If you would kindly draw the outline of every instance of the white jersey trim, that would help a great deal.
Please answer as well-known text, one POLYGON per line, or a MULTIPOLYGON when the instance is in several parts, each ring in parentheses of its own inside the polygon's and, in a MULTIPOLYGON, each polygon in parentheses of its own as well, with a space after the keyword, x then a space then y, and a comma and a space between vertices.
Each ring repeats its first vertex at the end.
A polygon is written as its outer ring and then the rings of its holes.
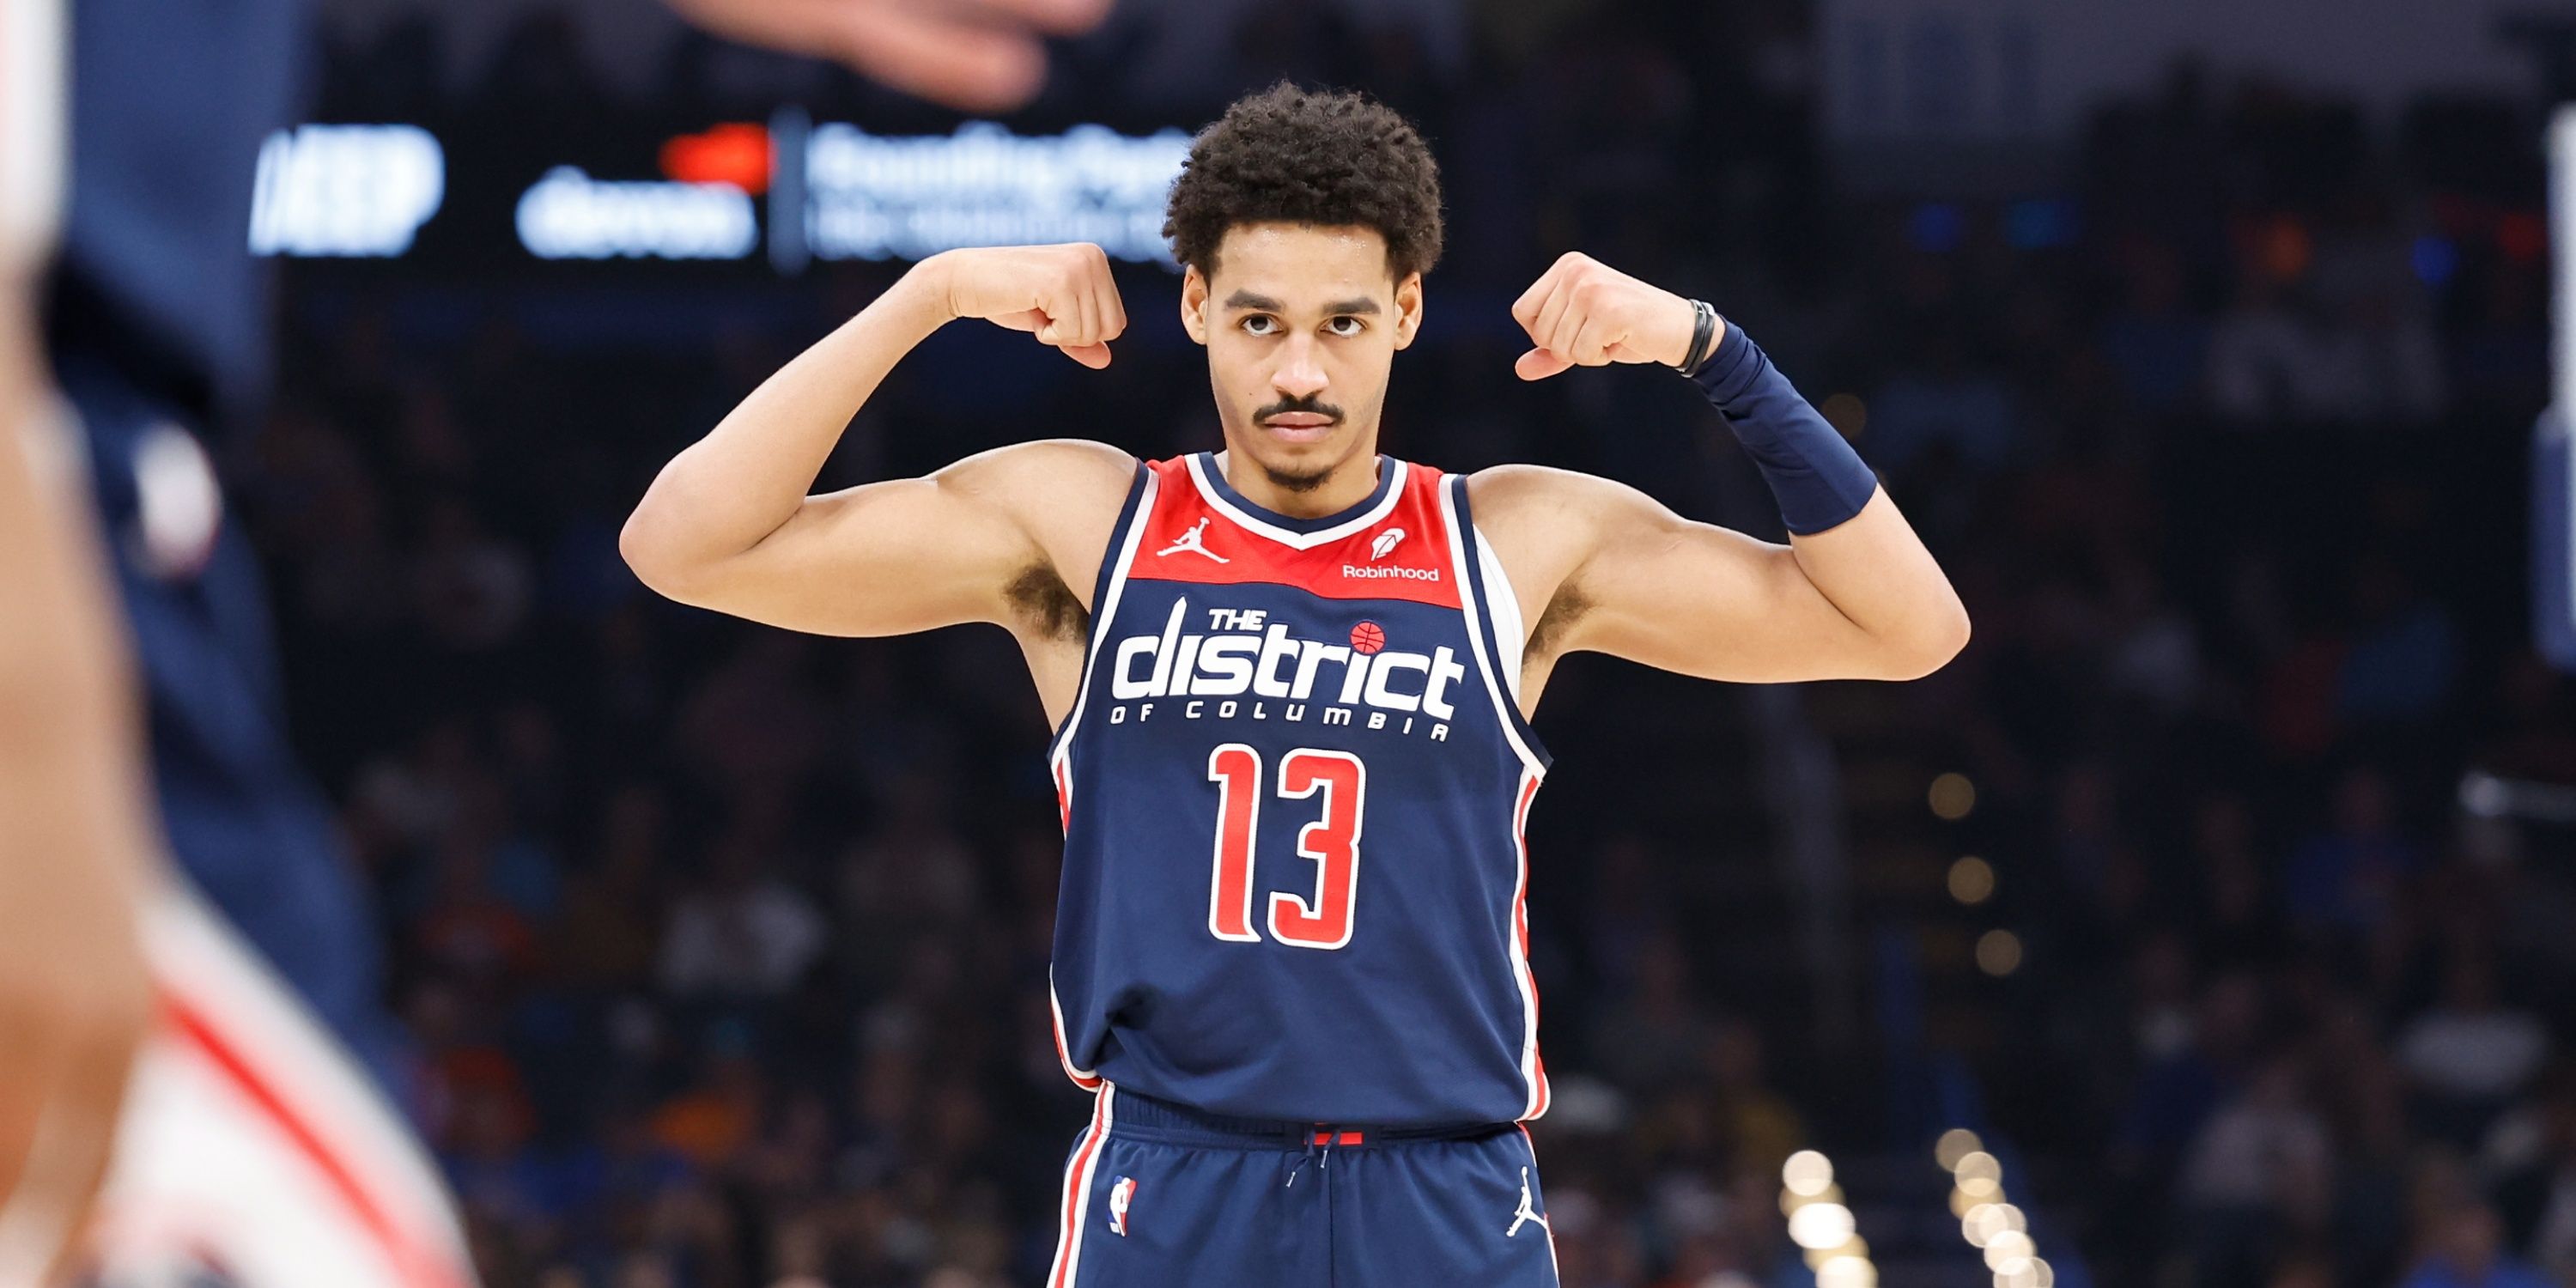
MULTIPOLYGON (((1500 666, 1487 650, 1482 626, 1480 602, 1468 573, 1466 542, 1471 539, 1456 505, 1452 490, 1457 481, 1454 476, 1441 479, 1437 492, 1452 565, 1460 587, 1459 597, 1471 646, 1506 741, 1531 774, 1543 778, 1548 767, 1520 735, 1516 722, 1516 683, 1508 686, 1498 677, 1500 666)), ((1480 573, 1487 568, 1499 573, 1499 563, 1480 566, 1480 573)), ((1517 605, 1513 606, 1512 615, 1518 617, 1517 605)), ((1511 594, 1505 581, 1504 595, 1511 594)), ((1497 625, 1501 620, 1501 611, 1497 610, 1497 625)), ((1474 538, 1481 549, 1482 538, 1474 538)))
POLYGON ((1049 967, 1048 996, 1056 1045, 1060 1062, 1071 1081, 1085 1090, 1094 1090, 1102 1084, 1097 1071, 1078 1068, 1071 1059, 1070 1037, 1063 1018, 1063 1013, 1053 978, 1052 962, 1049 967))
POLYGON ((1057 762, 1068 762, 1070 748, 1086 707, 1092 678, 1108 625, 1114 621, 1116 609, 1128 579, 1134 556, 1153 515, 1159 488, 1159 475, 1148 467, 1127 532, 1113 536, 1111 548, 1103 556, 1116 559, 1105 591, 1092 606, 1088 641, 1074 705, 1049 752, 1050 764, 1056 765, 1069 799, 1071 780, 1069 770, 1057 762))
MULTIPOLYGON (((1075 787, 1069 753, 1085 711, 1098 656, 1124 590, 1136 551, 1152 518, 1159 489, 1159 474, 1142 466, 1144 474, 1126 532, 1114 535, 1103 559, 1114 559, 1105 588, 1094 603, 1087 646, 1075 702, 1049 753, 1050 770, 1058 789, 1065 823, 1069 827, 1075 787)), ((1050 964, 1048 997, 1059 1061, 1070 1080, 1087 1091, 1102 1085, 1097 1072, 1077 1066, 1072 1057, 1072 1036, 1065 1023, 1050 964)))
POLYGON ((1534 975, 1525 952, 1526 900, 1529 870, 1525 820, 1540 780, 1536 771, 1528 771, 1516 786, 1512 825, 1517 867, 1511 922, 1506 931, 1510 968, 1524 1008, 1523 1037, 1519 1065, 1528 1092, 1521 1120, 1533 1120, 1545 1114, 1550 1097, 1539 1053, 1538 1028, 1538 1002, 1534 975))
POLYGON ((1526 625, 1517 596, 1497 555, 1480 531, 1472 534, 1484 585, 1488 589, 1486 605, 1492 613, 1499 666, 1504 683, 1513 698, 1518 698, 1526 639, 1526 625))
POLYGON ((1267 521, 1243 509, 1222 494, 1205 473, 1202 455, 1194 453, 1184 458, 1193 483, 1205 503, 1243 529, 1298 550, 1308 550, 1350 536, 1382 521, 1398 506, 1405 492, 1410 464, 1393 458, 1386 458, 1395 474, 1383 497, 1365 513, 1315 533, 1299 533, 1267 521))

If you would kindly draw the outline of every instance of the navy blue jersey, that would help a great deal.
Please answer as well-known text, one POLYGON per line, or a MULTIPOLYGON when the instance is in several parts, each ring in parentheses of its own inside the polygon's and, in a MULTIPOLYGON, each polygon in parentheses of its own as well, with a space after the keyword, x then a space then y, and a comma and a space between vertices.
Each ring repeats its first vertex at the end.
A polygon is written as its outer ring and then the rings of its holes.
POLYGON ((1067 836, 1052 978, 1059 1048, 1069 1075, 1235 1116, 1397 1126, 1518 1121, 1543 1114, 1549 1095, 1537 1048, 1537 998, 1526 955, 1524 820, 1547 761, 1515 703, 1521 616, 1497 564, 1472 529, 1464 478, 1386 458, 1373 496, 1342 514, 1304 521, 1261 509, 1233 491, 1205 454, 1142 466, 1103 563, 1080 693, 1051 750, 1067 836))
POLYGON ((242 529, 225 514, 211 464, 176 407, 133 388, 101 363, 68 356, 57 367, 90 449, 90 479, 110 550, 148 712, 151 765, 161 821, 178 865, 314 1009, 381 1075, 389 1072, 395 1036, 378 1005, 379 966, 372 915, 355 867, 342 850, 329 803, 296 761, 284 715, 283 690, 255 556, 242 529))
POLYGON ((308 17, 302 0, 238 0, 177 4, 154 0, 80 0, 65 7, 70 22, 69 205, 47 313, 55 350, 81 352, 112 367, 126 382, 204 422, 217 409, 254 403, 269 374, 268 273, 247 247, 258 152, 268 133, 288 125, 300 97, 308 17))
POLYGON ((255 555, 224 507, 205 441, 221 442, 254 404, 268 374, 266 270, 247 248, 253 182, 262 138, 291 121, 307 20, 301 0, 236 0, 175 6, 150 0, 84 0, 71 6, 70 200, 48 303, 50 357, 88 443, 97 511, 114 563, 149 715, 150 751, 161 820, 177 863, 333 1028, 381 1073, 387 1070, 395 1034, 377 1006, 378 964, 371 913, 322 795, 294 759, 283 712, 282 687, 255 555))

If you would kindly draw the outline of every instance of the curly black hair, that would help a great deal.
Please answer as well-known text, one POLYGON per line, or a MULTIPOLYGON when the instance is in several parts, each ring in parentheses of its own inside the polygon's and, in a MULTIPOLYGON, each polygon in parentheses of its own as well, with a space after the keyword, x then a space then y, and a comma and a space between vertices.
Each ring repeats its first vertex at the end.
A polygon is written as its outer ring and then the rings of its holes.
POLYGON ((1235 101, 1219 120, 1196 135, 1182 172, 1171 187, 1163 232, 1179 261, 1213 274, 1217 247, 1228 228, 1240 223, 1276 221, 1321 226, 1361 225, 1379 230, 1386 242, 1389 265, 1396 279, 1431 268, 1441 253, 1444 232, 1438 168, 1418 130, 1393 110, 1357 92, 1308 91, 1284 81, 1235 101))

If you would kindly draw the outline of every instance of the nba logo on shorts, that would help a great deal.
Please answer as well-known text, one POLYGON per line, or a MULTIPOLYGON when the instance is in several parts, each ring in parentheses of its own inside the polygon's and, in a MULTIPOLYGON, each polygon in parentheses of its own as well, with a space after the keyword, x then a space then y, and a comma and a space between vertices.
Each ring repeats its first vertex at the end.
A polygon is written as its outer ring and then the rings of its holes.
POLYGON ((1136 1186, 1135 1178, 1120 1176, 1114 1178, 1109 1194, 1109 1222, 1113 1233, 1123 1237, 1127 1232, 1127 1218, 1136 1186))

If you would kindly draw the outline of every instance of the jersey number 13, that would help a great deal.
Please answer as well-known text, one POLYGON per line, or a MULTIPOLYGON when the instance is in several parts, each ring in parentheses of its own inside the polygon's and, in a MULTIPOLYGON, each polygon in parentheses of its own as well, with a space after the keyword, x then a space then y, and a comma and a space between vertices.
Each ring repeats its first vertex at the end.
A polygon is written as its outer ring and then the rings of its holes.
MULTIPOLYGON (((1279 760, 1276 795, 1284 800, 1321 796, 1320 817, 1299 831, 1298 853, 1319 865, 1313 898, 1283 891, 1271 892, 1266 915, 1270 936, 1284 944, 1334 950, 1351 942, 1366 778, 1363 762, 1349 752, 1301 748, 1289 751, 1279 760)), ((1219 745, 1210 755, 1208 777, 1220 787, 1208 928, 1220 940, 1260 943, 1262 936, 1253 926, 1254 844, 1262 795, 1263 769, 1261 753, 1244 744, 1219 745)))

